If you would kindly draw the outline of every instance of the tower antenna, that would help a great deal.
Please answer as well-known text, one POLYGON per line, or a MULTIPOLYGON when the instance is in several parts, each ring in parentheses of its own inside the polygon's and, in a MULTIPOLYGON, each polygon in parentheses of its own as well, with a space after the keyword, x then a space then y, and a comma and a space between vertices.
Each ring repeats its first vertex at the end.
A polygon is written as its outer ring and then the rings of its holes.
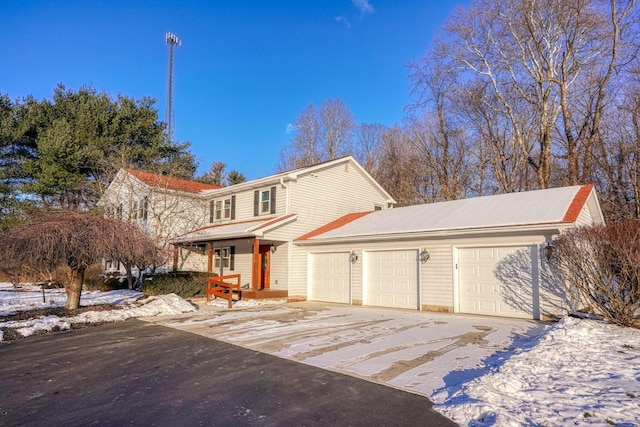
POLYGON ((168 83, 166 105, 166 117, 165 119, 167 127, 167 136, 170 142, 173 137, 174 120, 173 103, 173 56, 174 46, 181 46, 181 41, 175 34, 168 32, 165 37, 166 44, 169 45, 169 62, 168 83))

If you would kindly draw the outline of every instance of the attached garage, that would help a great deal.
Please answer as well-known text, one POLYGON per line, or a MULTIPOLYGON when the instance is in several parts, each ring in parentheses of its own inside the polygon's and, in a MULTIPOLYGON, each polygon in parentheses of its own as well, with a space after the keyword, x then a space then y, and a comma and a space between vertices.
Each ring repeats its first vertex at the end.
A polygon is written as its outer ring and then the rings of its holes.
MULTIPOLYGON (((584 185, 480 197, 382 210, 343 217, 299 238, 295 244, 312 252, 350 251, 359 256, 350 267, 350 290, 353 304, 424 310, 534 319, 556 318, 575 308, 573 301, 562 278, 541 255, 545 247, 566 230, 580 226, 605 223, 593 185, 584 185)), ((342 270, 326 266, 326 278, 320 272, 327 260, 313 257, 308 265, 313 272, 311 299, 346 301, 338 289, 342 270)), ((345 264, 349 256, 344 253, 345 264)))
POLYGON ((524 318, 532 319, 537 309, 538 303, 534 301, 534 289, 538 286, 534 267, 536 246, 520 246, 490 247, 458 248, 458 264, 459 312, 463 313, 524 318))
POLYGON ((364 303, 367 305, 385 307, 413 309, 419 309, 418 258, 418 252, 414 250, 394 250, 390 251, 375 251, 367 252, 365 257, 366 267, 366 275, 364 287, 366 296, 364 303))
POLYGON ((330 253, 313 253, 309 254, 309 300, 339 303, 350 304, 350 271, 349 252, 332 252, 330 253))

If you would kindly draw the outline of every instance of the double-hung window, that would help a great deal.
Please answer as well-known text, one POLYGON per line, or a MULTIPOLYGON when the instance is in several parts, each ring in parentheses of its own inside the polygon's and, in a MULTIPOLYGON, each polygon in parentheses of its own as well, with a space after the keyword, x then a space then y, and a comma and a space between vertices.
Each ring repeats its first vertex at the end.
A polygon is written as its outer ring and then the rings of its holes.
POLYGON ((234 266, 235 246, 231 246, 229 247, 223 247, 214 249, 214 259, 213 266, 214 270, 218 272, 222 275, 225 270, 232 271, 234 270, 234 266))
POLYGON ((272 187, 264 190, 256 190, 254 193, 254 216, 269 214, 276 214, 276 187, 272 187))
POLYGON ((235 196, 232 196, 229 198, 212 201, 210 203, 210 215, 209 222, 219 221, 224 220, 235 220, 235 196))

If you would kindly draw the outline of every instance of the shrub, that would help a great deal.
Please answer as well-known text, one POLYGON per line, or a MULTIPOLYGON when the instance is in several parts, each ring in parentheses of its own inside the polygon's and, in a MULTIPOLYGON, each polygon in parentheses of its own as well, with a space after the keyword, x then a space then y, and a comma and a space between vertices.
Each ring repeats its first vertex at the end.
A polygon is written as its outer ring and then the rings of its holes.
POLYGON ((160 295, 174 293, 183 298, 190 298, 199 295, 204 295, 206 286, 205 279, 208 277, 215 277, 216 273, 188 272, 168 272, 156 274, 145 275, 142 284, 141 290, 147 295, 160 295))
POLYGON ((105 279, 103 275, 104 268, 102 263, 96 263, 86 268, 84 275, 84 280, 83 284, 87 290, 99 290, 105 279))
POLYGON ((561 235, 553 244, 549 253, 550 261, 559 269, 578 303, 590 309, 595 313, 616 324, 623 326, 640 327, 640 221, 626 221, 603 225, 577 228, 561 235))
POLYGON ((99 288, 101 292, 105 292, 113 290, 117 290, 128 289, 128 282, 125 276, 123 276, 119 273, 111 273, 111 274, 104 276, 99 288))

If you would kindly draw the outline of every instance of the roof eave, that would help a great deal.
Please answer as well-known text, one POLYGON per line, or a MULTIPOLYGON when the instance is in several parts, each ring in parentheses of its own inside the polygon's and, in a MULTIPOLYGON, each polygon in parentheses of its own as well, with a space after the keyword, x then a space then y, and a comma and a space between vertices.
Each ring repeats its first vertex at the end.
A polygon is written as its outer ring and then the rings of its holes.
POLYGON ((408 232, 401 232, 382 234, 359 235, 327 238, 312 238, 305 240, 297 240, 293 242, 297 245, 307 246, 338 243, 401 240, 432 239, 474 235, 479 233, 488 234, 493 233, 506 234, 515 232, 526 233, 543 232, 553 234, 558 234, 564 230, 574 225, 572 222, 554 222, 552 223, 513 225, 503 226, 481 227, 438 230, 427 230, 408 232))

